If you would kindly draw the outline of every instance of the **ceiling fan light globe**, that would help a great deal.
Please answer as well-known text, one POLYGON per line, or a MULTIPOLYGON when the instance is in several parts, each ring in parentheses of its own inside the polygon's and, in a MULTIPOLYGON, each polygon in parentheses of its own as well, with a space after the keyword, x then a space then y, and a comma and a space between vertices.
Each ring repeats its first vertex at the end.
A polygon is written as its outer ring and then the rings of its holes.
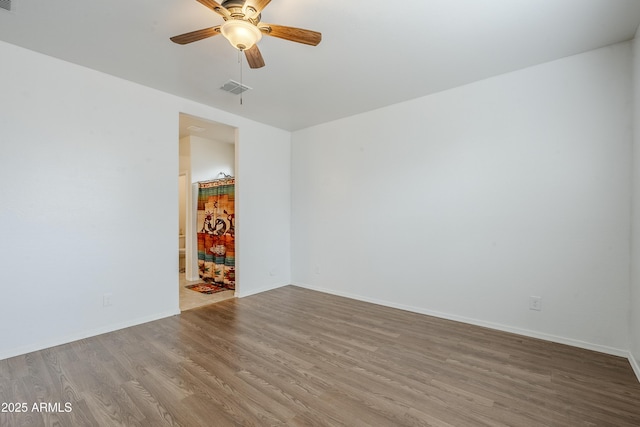
POLYGON ((220 30, 222 34, 230 43, 235 48, 241 50, 248 50, 262 38, 262 32, 254 25, 247 21, 239 19, 229 19, 221 26, 220 30))

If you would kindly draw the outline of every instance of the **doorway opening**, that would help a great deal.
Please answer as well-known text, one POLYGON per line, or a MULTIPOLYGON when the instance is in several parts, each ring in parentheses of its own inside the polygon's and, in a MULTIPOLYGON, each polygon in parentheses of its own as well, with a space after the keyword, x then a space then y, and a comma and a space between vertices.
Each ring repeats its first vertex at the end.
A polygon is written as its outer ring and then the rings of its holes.
MULTIPOLYGON (((195 286, 206 282, 203 272, 203 259, 199 262, 197 234, 204 224, 198 224, 198 199, 199 183, 212 181, 224 176, 235 177, 236 163, 236 141, 237 129, 231 126, 181 113, 179 119, 179 169, 178 184, 179 188, 178 205, 179 213, 178 236, 179 294, 180 310, 183 311, 235 297, 237 290, 217 289, 212 293, 205 293, 197 291, 212 291, 211 287, 195 286)), ((204 256, 201 252, 200 259, 204 256)))

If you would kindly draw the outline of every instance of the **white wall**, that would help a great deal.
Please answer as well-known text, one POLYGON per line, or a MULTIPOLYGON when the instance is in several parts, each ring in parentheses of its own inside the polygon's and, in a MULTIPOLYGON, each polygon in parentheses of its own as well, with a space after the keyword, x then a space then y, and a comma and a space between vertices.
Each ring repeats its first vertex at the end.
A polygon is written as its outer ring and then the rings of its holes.
POLYGON ((634 98, 633 119, 634 128, 633 151, 632 212, 632 230, 631 277, 629 338, 631 355, 630 360, 637 376, 640 380, 640 41, 638 32, 633 43, 633 94, 634 98))
POLYGON ((178 151, 178 124, 180 112, 240 128, 237 160, 239 285, 243 295, 290 282, 289 187, 290 133, 30 51, 0 41, 0 81, 7 82, 0 98, 0 275, 0 359, 130 325, 178 313, 178 280, 176 251, 178 151), (111 293, 111 307, 102 307, 104 293, 111 293), (270 253, 282 254, 275 258, 270 253))
POLYGON ((196 136, 189 136, 191 158, 190 162, 191 166, 191 177, 192 182, 204 181, 221 177, 220 172, 235 176, 235 145, 220 141, 216 141, 196 136))
POLYGON ((600 49, 297 132, 292 135, 292 259, 294 283, 335 293, 618 354, 627 354, 629 271, 631 118, 630 113, 630 45, 626 43, 600 49), (542 311, 529 311, 529 296, 542 296, 542 311))
POLYGON ((191 167, 190 162, 191 164, 190 143, 190 136, 186 136, 179 139, 179 173, 188 173, 191 167))
POLYGON ((191 190, 191 163, 190 136, 186 136, 179 139, 179 171, 180 175, 179 182, 179 233, 185 235, 185 239, 181 244, 186 245, 187 222, 186 220, 187 214, 186 210, 188 199, 188 194, 191 190))
POLYGON ((291 283, 291 133, 273 128, 263 128, 245 126, 239 128, 239 144, 237 148, 236 181, 236 277, 239 283, 237 294, 242 297, 291 283), (245 179, 245 174, 255 178, 250 180, 245 179), (247 140, 255 142, 250 145, 243 142, 247 140), (247 261, 251 261, 251 269, 246 266, 247 261))

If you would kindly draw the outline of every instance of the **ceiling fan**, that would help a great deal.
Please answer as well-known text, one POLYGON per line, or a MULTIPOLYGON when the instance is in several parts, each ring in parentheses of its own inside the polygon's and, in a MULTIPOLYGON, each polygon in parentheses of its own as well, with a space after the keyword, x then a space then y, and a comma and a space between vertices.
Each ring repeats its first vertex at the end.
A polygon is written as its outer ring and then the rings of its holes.
POLYGON ((251 68, 261 68, 266 64, 257 45, 263 34, 274 37, 314 46, 320 43, 322 36, 319 32, 303 29, 261 22, 261 12, 272 0, 225 0, 220 4, 213 0, 196 0, 221 16, 225 22, 221 25, 207 28, 171 37, 171 41, 183 45, 221 34, 238 50, 243 51, 251 68))

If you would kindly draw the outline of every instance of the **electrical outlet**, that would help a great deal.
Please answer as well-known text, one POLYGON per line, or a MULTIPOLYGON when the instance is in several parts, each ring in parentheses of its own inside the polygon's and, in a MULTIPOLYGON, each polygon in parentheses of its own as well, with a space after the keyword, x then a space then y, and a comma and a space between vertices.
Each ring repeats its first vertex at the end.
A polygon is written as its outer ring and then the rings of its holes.
POLYGON ((108 307, 112 305, 112 293, 107 293, 103 294, 103 307, 108 307))
POLYGON ((538 296, 530 296, 529 307, 530 310, 541 311, 541 302, 542 298, 538 296))

